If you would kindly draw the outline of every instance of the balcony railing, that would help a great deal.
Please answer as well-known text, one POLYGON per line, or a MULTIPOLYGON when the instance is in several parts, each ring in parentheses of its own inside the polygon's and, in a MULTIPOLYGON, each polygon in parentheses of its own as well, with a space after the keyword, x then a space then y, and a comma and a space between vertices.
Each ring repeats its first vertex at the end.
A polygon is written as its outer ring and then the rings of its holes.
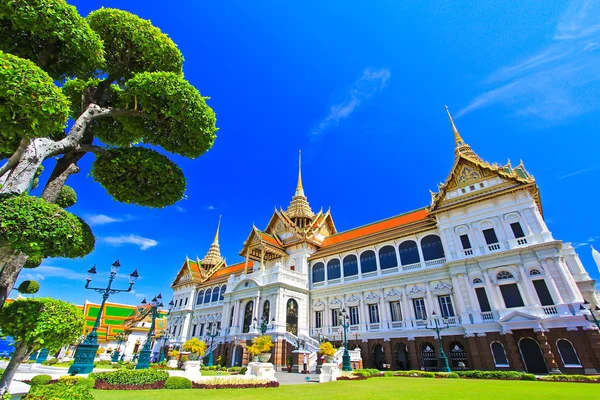
POLYGON ((557 309, 556 306, 542 306, 542 309, 545 315, 557 315, 559 314, 557 309))
POLYGON ((494 321, 494 317, 493 312, 489 311, 491 312, 481 312, 481 314, 480 315, 483 322, 489 322, 494 321))
POLYGON ((444 258, 438 258, 440 259, 430 260, 425 262, 425 264, 427 267, 436 265, 440 265, 444 263, 445 263, 446 259, 444 258))
POLYGON ((489 251, 497 251, 501 249, 501 247, 499 243, 493 243, 495 244, 490 244, 487 246, 489 251))

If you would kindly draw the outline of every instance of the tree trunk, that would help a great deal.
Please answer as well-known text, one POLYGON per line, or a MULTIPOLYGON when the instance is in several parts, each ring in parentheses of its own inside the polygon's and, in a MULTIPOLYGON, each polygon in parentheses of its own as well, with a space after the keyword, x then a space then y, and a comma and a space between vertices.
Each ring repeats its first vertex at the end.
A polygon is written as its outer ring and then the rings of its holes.
POLYGON ((8 391, 9 385, 10 385, 17 370, 21 362, 25 360, 31 353, 26 344, 18 344, 15 349, 14 353, 4 372, 0 378, 0 394, 3 394, 8 391))
POLYGON ((11 193, 20 194, 28 191, 35 176, 37 170, 47 156, 48 148, 47 150, 49 140, 34 139, 29 144, 17 163, 9 174, 4 185, 0 189, 0 193, 11 193))
POLYGON ((4 265, 4 266, 0 272, 0 309, 1 309, 13 288, 16 281, 27 259, 27 255, 20 252, 17 254, 12 256, 4 265))
POLYGON ((69 176, 75 173, 78 173, 80 169, 76 164, 85 153, 78 153, 74 154, 67 154, 60 159, 58 161, 47 183, 41 196, 41 198, 50 203, 56 203, 57 199, 69 176))

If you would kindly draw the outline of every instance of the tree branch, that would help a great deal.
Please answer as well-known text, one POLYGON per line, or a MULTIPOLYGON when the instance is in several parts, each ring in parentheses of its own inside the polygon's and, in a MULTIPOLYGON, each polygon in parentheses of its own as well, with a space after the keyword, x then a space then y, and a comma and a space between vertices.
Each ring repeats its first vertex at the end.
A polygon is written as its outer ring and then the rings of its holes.
POLYGON ((82 144, 75 148, 74 152, 82 152, 84 153, 91 152, 95 154, 100 154, 98 155, 106 154, 108 151, 104 148, 100 146, 92 145, 88 145, 82 144))
POLYGON ((0 167, 0 178, 6 173, 12 169, 18 162, 21 156, 27 147, 29 143, 29 139, 22 139, 18 148, 16 151, 2 167, 0 167))

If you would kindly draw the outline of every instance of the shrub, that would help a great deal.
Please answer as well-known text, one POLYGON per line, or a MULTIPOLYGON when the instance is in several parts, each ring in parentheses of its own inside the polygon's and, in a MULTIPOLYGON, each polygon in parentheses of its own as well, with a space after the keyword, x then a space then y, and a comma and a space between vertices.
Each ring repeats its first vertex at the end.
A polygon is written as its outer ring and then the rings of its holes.
POLYGON ((230 372, 237 372, 241 371, 242 367, 238 367, 234 366, 235 367, 231 367, 227 369, 230 372))
POLYGON ((369 372, 365 370, 357 370, 353 372, 354 375, 366 378, 369 378, 371 376, 369 372))
POLYGON ((320 344, 320 353, 321 353, 326 356, 334 356, 336 352, 336 350, 331 343, 331 342, 326 341, 320 344))
POLYGON ((122 369, 112 372, 91 373, 89 376, 97 381, 102 381, 109 385, 138 385, 153 384, 159 382, 164 382, 169 376, 168 372, 159 370, 150 369, 138 370, 122 369))
POLYGON ((396 376, 413 377, 420 377, 435 378, 435 373, 431 372, 427 372, 418 370, 411 370, 409 371, 395 371, 394 375, 396 376))
POLYGON ((514 371, 485 371, 474 370, 470 371, 455 371, 461 378, 478 379, 489 379, 512 380, 519 380, 523 374, 522 372, 514 371))
POLYGON ((533 381, 537 381, 537 379, 535 375, 533 374, 525 373, 523 374, 522 374, 520 379, 523 380, 533 381))
POLYGON ((94 397, 91 393, 89 388, 83 385, 70 385, 63 383, 54 384, 39 386, 32 386, 30 391, 24 399, 29 400, 48 400, 52 399, 71 400, 94 400, 94 397))
POLYGON ((84 386, 88 388, 89 389, 93 389, 95 386, 95 379, 93 378, 88 377, 88 378, 76 376, 63 376, 59 378, 58 383, 62 383, 68 385, 75 385, 84 386))
POLYGON ((392 371, 385 371, 383 374, 384 377, 390 377, 394 376, 394 372, 392 371))
POLYGON ((452 372, 447 375, 447 378, 453 379, 457 379, 460 378, 458 374, 456 372, 452 372))
POLYGON ((203 356, 207 348, 207 344, 203 341, 202 341, 197 338, 192 338, 185 342, 182 347, 184 351, 189 351, 196 359, 203 356))
POLYGON ((242 375, 245 375, 246 371, 247 371, 247 367, 245 366, 241 368, 239 372, 241 372, 238 374, 242 375))
POLYGON ((37 375, 32 378, 30 382, 31 386, 45 385, 50 381, 52 380, 51 376, 49 375, 44 374, 40 375, 37 375))
POLYGON ((544 381, 573 382, 596 383, 600 383, 600 376, 573 375, 564 375, 551 375, 540 377, 539 380, 544 381))
POLYGON ((42 365, 46 365, 50 366, 55 364, 59 361, 55 358, 51 358, 42 362, 42 365))
POLYGON ((214 371, 217 370, 217 366, 215 365, 211 366, 210 367, 209 365, 208 370, 214 371))
POLYGON ((167 389, 190 389, 193 387, 192 382, 188 379, 184 377, 180 377, 172 376, 165 381, 164 388, 167 389))

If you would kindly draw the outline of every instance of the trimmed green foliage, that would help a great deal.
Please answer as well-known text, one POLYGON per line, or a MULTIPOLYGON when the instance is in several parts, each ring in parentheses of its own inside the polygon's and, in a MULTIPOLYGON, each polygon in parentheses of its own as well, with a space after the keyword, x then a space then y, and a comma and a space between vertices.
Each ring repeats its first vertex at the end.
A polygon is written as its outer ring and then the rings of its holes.
POLYGON ((56 204, 61 207, 66 209, 74 205, 77 200, 77 196, 75 190, 69 186, 66 185, 62 187, 57 199, 56 204))
POLYGON ((89 14, 87 18, 91 28, 98 33, 103 40, 106 60, 105 70, 108 75, 116 75, 120 77, 128 78, 139 72, 165 71, 181 73, 183 60, 183 56, 173 41, 150 22, 128 12, 116 9, 102 8, 89 14))
POLYGON ((161 208, 173 204, 182 198, 185 190, 185 178, 181 169, 165 156, 153 150, 139 147, 112 149, 108 151, 106 155, 100 155, 93 164, 91 172, 92 177, 103 186, 114 199, 121 202, 137 204, 145 206, 161 208))
POLYGON ((138 109, 150 118, 133 118, 123 119, 123 123, 126 129, 133 133, 133 137, 142 137, 145 143, 160 146, 166 150, 190 158, 197 158, 211 148, 216 137, 216 117, 214 112, 206 103, 200 92, 180 75, 166 72, 140 73, 126 82, 124 92, 125 101, 131 106, 135 101, 138 109))
POLYGON ((478 379, 500 379, 519 380, 523 374, 522 372, 514 371, 487 371, 472 370, 468 371, 455 371, 461 378, 478 379))
POLYGON ((34 294, 38 292, 40 288, 40 284, 37 282, 33 280, 26 280, 21 283, 17 289, 18 292, 22 294, 34 294))
POLYGON ((24 269, 25 268, 31 269, 39 267, 42 261, 42 257, 39 255, 30 255, 32 256, 28 256, 28 258, 24 265, 24 269))
POLYGON ((37 169, 35 174, 34 179, 32 186, 32 190, 38 187, 39 183, 39 178, 43 172, 44 170, 44 168, 41 164, 37 169))
POLYGON ((138 385, 151 384, 167 380, 169 377, 168 371, 156 370, 152 369, 138 370, 121 369, 113 372, 90 373, 89 377, 103 381, 110 385, 138 385))
POLYGON ((433 372, 429 372, 417 370, 410 370, 408 371, 395 371, 394 375, 396 376, 411 377, 418 377, 435 378, 436 374, 433 372))
POLYGON ((572 375, 568 375, 558 374, 556 375, 549 375, 538 378, 538 380, 545 381, 571 382, 583 382, 600 383, 600 376, 576 375, 578 374, 572 375))
POLYGON ((167 389, 190 389, 193 387, 192 382, 188 379, 184 377, 180 377, 172 376, 165 381, 164 388, 167 389))
POLYGON ((447 374, 447 378, 454 379, 458 379, 461 377, 456 373, 454 372, 447 374))
POLYGON ((99 36, 89 27, 84 18, 80 16, 75 7, 67 4, 64 0, 0 0, 0 49, 23 58, 34 61, 55 79, 61 79, 68 76, 93 74, 103 63, 103 47, 99 36))
POLYGON ((9 244, 13 249, 21 251, 30 256, 34 255, 46 257, 82 257, 90 253, 94 249, 95 239, 88 225, 80 218, 66 211, 57 205, 49 203, 42 198, 25 195, 11 196, 0 199, 0 240, 9 244))
POLYGON ((95 385, 95 379, 93 378, 88 377, 70 376, 63 376, 59 378, 59 383, 63 383, 67 385, 77 385, 86 387, 89 389, 93 389, 95 385))
MULTIPOLYGON (((54 83, 50 76, 32 62, 4 52, 0 51, 0 127, 0 158, 12 155, 23 138, 48 137, 55 137, 63 131, 67 118, 69 104, 67 99, 62 92, 54 83)), ((0 4, 4 3, 8 0, 0 0, 0 4)))
POLYGON ((45 385, 52 380, 52 376, 45 374, 40 374, 42 375, 37 375, 32 378, 30 382, 32 386, 43 385, 45 385))
POLYGON ((26 398, 28 400, 94 400, 95 398, 88 387, 83 385, 75 385, 58 382, 60 383, 32 387, 26 398))
POLYGON ((521 375, 521 380, 536 381, 537 379, 535 375, 533 374, 525 373, 521 375))
POLYGON ((385 371, 384 373, 383 371, 383 376, 386 377, 393 377, 394 375, 394 371, 385 371))

